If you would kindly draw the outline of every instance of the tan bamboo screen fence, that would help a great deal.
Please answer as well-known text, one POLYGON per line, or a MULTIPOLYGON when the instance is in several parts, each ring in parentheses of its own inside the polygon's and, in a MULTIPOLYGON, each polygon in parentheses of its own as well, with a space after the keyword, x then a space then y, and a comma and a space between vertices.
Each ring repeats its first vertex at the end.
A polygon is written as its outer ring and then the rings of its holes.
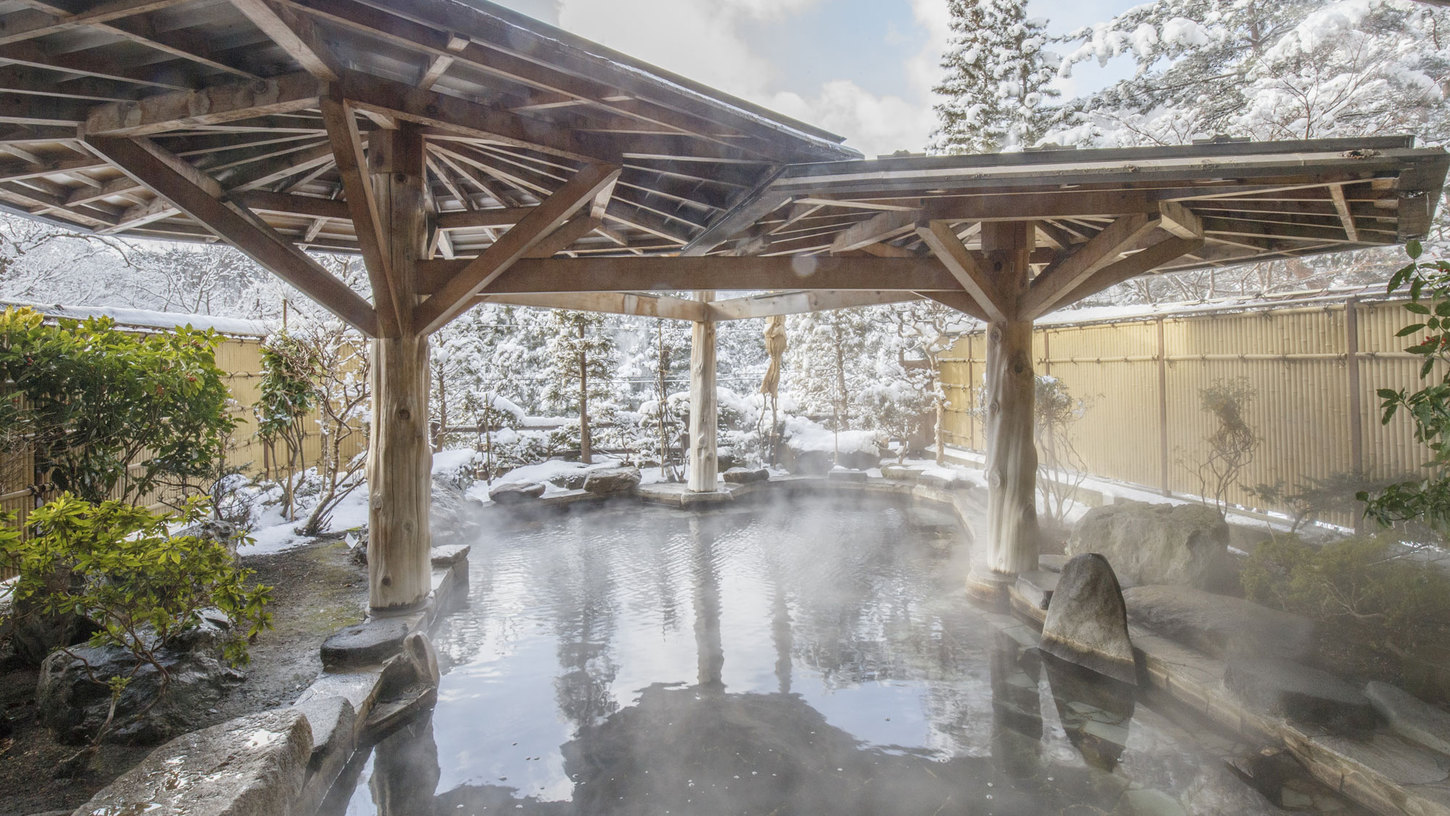
MULTIPOLYGON (((1252 460, 1224 498, 1242 507, 1289 512, 1248 492, 1257 485, 1304 485, 1313 480, 1360 472, 1370 479, 1390 479, 1413 473, 1428 457, 1414 440, 1410 423, 1401 418, 1382 426, 1377 388, 1417 388, 1419 360, 1402 350, 1408 343, 1394 334, 1409 321, 1401 303, 1341 296, 1334 298, 1302 298, 1268 305, 1202 308, 1190 312, 1125 315, 1073 322, 1071 312, 1039 325, 1034 338, 1035 371, 1056 379, 1087 408, 1068 431, 1090 474, 1177 496, 1213 496, 1199 476, 1217 420, 1202 407, 1202 389, 1240 382, 1251 392, 1243 416, 1260 441, 1252 460)), ((945 419, 946 444, 982 453, 985 445, 980 407, 986 346, 984 333, 965 334, 941 359, 942 379, 951 404, 945 419)), ((1333 523, 1352 525, 1358 512, 1348 507, 1319 516, 1333 523)))
MULTIPOLYGON (((239 423, 231 438, 227 458, 228 465, 241 468, 250 476, 266 475, 268 469, 276 467, 276 459, 256 435, 256 421, 252 406, 258 401, 261 372, 261 346, 264 338, 259 335, 228 335, 216 350, 216 364, 225 372, 239 423)), ((45 473, 37 473, 32 451, 22 450, 0 454, 0 513, 11 513, 22 526, 31 509, 53 497, 46 489, 45 473)), ((317 417, 316 412, 304 422, 303 465, 312 467, 321 456, 323 439, 318 430, 317 417)), ((366 450, 366 435, 356 434, 343 441, 343 455, 350 458, 366 450)), ((163 491, 142 500, 152 503, 160 503, 176 498, 175 491, 163 491)), ((8 577, 8 570, 0 563, 0 578, 8 577)))

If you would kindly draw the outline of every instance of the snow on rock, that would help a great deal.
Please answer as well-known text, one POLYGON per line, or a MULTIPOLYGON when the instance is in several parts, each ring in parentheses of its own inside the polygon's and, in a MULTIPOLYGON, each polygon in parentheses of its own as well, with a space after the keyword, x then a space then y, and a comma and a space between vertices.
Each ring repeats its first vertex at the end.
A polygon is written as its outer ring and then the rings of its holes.
POLYGON ((801 417, 787 417, 785 421, 785 430, 784 437, 788 445, 793 449, 804 452, 839 452, 843 454, 854 452, 861 452, 876 456, 881 455, 875 431, 853 431, 849 430, 834 432, 817 423, 801 417))

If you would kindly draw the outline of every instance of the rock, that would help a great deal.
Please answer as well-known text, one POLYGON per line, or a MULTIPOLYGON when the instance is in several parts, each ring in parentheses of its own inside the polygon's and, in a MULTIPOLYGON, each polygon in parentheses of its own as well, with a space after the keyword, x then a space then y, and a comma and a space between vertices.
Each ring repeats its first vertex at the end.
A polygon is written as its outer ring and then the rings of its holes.
POLYGON ((1133 686, 1084 667, 1049 655, 1043 662, 1052 696, 1063 731, 1089 766, 1110 772, 1117 766, 1125 752, 1136 704, 1133 686))
POLYGON ((1074 557, 1064 567, 1055 590, 1042 631, 1041 649, 1047 653, 1132 685, 1137 683, 1136 663, 1128 633, 1123 597, 1112 567, 1102 555, 1091 553, 1074 557))
POLYGON ((918 485, 930 488, 947 491, 963 490, 968 489, 973 485, 970 481, 956 474, 946 475, 939 473, 924 473, 916 479, 918 485))
POLYGON ((310 725, 311 737, 309 767, 314 772, 330 759, 339 757, 345 761, 351 753, 355 744, 356 711, 351 702, 344 697, 336 695, 323 695, 309 698, 292 706, 305 715, 310 725))
POLYGON ((1278 658, 1242 658, 1229 661, 1224 676, 1224 685, 1252 709, 1321 728, 1333 734, 1358 738, 1370 736, 1376 726, 1376 715, 1368 698, 1342 680, 1317 669, 1278 658))
POLYGON ((791 449, 787 448, 787 467, 793 474, 812 476, 825 476, 834 466, 832 454, 822 451, 804 451, 796 452, 791 449))
POLYGON ((161 747, 74 812, 75 816, 110 816, 143 812, 150 816, 305 816, 294 812, 293 805, 302 788, 313 740, 307 718, 298 710, 289 708, 253 714, 182 736, 161 747))
POLYGON ((1014 588, 1021 597, 1039 609, 1044 610, 1049 609, 1052 597, 1056 590, 1060 577, 1059 573, 1039 570, 1026 572, 1019 574, 1014 588))
POLYGON ((1442 754, 1450 755, 1450 715, 1438 708, 1424 702, 1395 686, 1379 681, 1370 681, 1363 691, 1374 708, 1390 725, 1395 732, 1408 739, 1442 754))
POLYGON ((915 468, 898 465, 883 465, 881 468, 883 478, 903 481, 914 482, 921 476, 924 471, 919 468, 915 468))
POLYGON ((432 568, 444 568, 452 566, 458 562, 466 560, 471 551, 470 545, 455 544, 433 547, 430 555, 432 568))
POLYGON ((743 462, 739 457, 732 454, 721 451, 717 454, 717 469, 722 472, 743 467, 743 462))
POLYGON ((1067 541, 1066 550, 1069 555, 1095 552, 1104 555, 1127 585, 1166 584, 1187 585, 1202 589, 1212 589, 1221 585, 1227 572, 1229 528, 1216 509, 1199 504, 1173 505, 1125 501, 1089 510, 1067 541))
POLYGON ((68 652, 55 652, 42 663, 37 689, 37 711, 40 722, 53 730, 60 741, 77 744, 91 740, 110 714, 111 696, 108 679, 132 676, 118 700, 113 721, 103 738, 107 743, 152 744, 194 728, 196 712, 214 707, 229 686, 244 676, 224 662, 221 652, 230 633, 230 622, 218 612, 204 618, 198 626, 174 638, 171 644, 154 648, 154 654, 170 678, 162 695, 162 676, 156 666, 146 663, 136 670, 138 660, 130 650, 114 646, 73 646, 68 652))
POLYGON ((608 496, 632 494, 641 482, 641 472, 635 467, 608 467, 589 471, 583 486, 585 491, 595 495, 608 496))
POLYGON ((399 653, 410 630, 407 620, 402 618, 368 618, 362 622, 340 629, 325 640, 321 648, 321 657, 325 670, 334 671, 378 664, 399 653))
POLYGON ((402 652, 389 660, 384 666, 379 682, 378 699, 368 716, 365 727, 370 738, 377 739, 432 708, 436 702, 440 673, 435 651, 427 637, 421 633, 413 633, 406 637, 402 652))
POLYGON ((766 468, 752 469, 738 467, 729 469, 723 472, 722 477, 726 483, 745 484, 763 482, 769 480, 769 472, 766 468))
POLYGON ((207 519, 182 529, 177 535, 182 536, 190 536, 214 542, 228 550, 235 561, 238 557, 237 549, 245 532, 231 522, 218 519, 207 519))
POLYGON ((526 483, 513 482, 493 486, 489 492, 489 498, 497 504, 520 504, 530 502, 541 497, 547 488, 541 483, 526 483))
POLYGON ((831 470, 827 475, 827 478, 832 481, 855 483, 863 483, 867 481, 868 475, 865 471, 836 468, 831 470))
POLYGON ((1123 591, 1129 620, 1158 634, 1214 657, 1271 655, 1288 659, 1304 659, 1315 649, 1315 623, 1307 618, 1261 606, 1245 599, 1209 593, 1192 587, 1154 585, 1133 587, 1123 591))
POLYGON ((588 477, 588 472, 582 469, 579 470, 567 472, 554 477, 550 481, 557 486, 569 490, 582 490, 588 477))
POLYGON ((452 481, 441 476, 435 476, 432 481, 429 527, 431 541, 436 544, 444 544, 462 540, 471 540, 480 528, 480 519, 478 515, 479 503, 471 498, 452 481))
POLYGON ((859 450, 841 452, 837 458, 836 463, 843 467, 855 470, 866 470, 879 467, 881 455, 878 453, 859 450))
POLYGON ((1039 570, 1060 573, 1068 560, 1067 556, 1059 554, 1043 554, 1039 556, 1039 570))

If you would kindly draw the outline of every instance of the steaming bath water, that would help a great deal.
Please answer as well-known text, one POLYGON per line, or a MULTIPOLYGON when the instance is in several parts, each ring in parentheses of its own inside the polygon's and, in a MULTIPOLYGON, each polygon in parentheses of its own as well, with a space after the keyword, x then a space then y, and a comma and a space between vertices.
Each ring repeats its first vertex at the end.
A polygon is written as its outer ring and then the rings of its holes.
POLYGON ((1027 629, 970 605, 963 589, 967 546, 939 514, 861 497, 794 496, 789 503, 739 505, 693 513, 629 505, 581 509, 531 522, 501 522, 472 545, 470 604, 443 620, 435 640, 444 671, 434 714, 383 739, 323 807, 323 814, 422 816, 449 814, 906 814, 1279 813, 1225 770, 1223 757, 1236 746, 1141 705, 1131 689, 1038 656, 1027 629))

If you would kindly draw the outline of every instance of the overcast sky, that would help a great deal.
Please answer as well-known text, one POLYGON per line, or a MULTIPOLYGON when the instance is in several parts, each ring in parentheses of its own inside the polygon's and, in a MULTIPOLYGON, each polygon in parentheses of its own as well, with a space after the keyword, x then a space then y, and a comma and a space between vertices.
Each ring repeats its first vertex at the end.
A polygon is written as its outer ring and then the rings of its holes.
MULTIPOLYGON (((940 55, 949 33, 946 0, 501 0, 502 4, 635 57, 847 137, 847 143, 870 156, 901 150, 921 151, 935 123, 930 88, 941 79, 940 55)), ((1029 0, 1029 16, 1048 19, 1051 33, 1060 33, 1105 20, 1143 0, 1029 0)), ((1105 69, 1078 65, 1064 91, 1095 87, 1131 68, 1114 64, 1105 69)))

